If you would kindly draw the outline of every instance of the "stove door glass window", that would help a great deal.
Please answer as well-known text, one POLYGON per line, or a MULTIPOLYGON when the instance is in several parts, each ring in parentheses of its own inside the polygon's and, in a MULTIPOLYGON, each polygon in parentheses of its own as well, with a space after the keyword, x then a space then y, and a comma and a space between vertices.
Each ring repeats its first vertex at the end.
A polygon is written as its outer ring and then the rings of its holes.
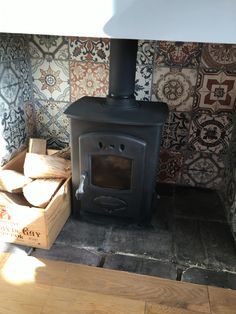
POLYGON ((132 160, 128 158, 112 155, 93 155, 91 158, 91 169, 92 171, 91 176, 93 185, 104 188, 109 188, 121 190, 129 190, 131 187, 131 178, 132 164, 132 160))

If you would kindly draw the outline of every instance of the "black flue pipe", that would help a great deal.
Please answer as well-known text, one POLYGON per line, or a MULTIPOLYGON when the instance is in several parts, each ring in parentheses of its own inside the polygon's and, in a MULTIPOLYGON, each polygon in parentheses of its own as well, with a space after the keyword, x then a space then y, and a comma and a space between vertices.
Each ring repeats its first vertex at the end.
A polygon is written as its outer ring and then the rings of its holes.
POLYGON ((112 105, 128 108, 137 106, 134 95, 135 85, 136 64, 138 40, 120 39, 111 39, 110 50, 110 61, 109 84, 109 93, 107 97, 107 104, 112 105))

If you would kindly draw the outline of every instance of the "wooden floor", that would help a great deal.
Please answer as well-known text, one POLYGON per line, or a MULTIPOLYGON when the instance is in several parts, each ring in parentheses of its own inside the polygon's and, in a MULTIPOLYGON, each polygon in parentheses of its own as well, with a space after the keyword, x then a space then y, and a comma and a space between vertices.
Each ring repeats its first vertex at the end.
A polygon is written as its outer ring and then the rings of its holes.
POLYGON ((152 277, 98 268, 75 264, 38 259, 21 255, 11 255, 3 252, 0 256, 0 314, 67 314, 90 314, 94 313, 103 314, 188 314, 212 313, 236 314, 236 291, 173 281, 152 277))

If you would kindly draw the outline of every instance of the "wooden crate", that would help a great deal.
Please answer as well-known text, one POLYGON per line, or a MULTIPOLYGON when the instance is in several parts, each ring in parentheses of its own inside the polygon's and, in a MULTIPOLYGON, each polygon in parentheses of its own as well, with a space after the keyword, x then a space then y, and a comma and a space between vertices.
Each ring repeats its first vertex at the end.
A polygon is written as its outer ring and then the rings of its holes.
MULTIPOLYGON (((71 178, 68 178, 65 182, 59 189, 45 209, 19 205, 14 205, 4 206, 0 204, 0 241, 15 243, 44 249, 50 249, 55 240, 69 216, 70 214, 71 203, 70 194, 70 184, 71 178)), ((23 173, 23 168, 26 151, 23 151, 5 165, 2 169, 11 169, 23 173)))

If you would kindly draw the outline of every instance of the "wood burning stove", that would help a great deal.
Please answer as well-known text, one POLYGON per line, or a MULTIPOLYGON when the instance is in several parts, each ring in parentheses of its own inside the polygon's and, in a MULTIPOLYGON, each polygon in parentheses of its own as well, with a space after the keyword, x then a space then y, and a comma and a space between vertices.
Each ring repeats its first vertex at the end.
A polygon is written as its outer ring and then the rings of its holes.
POLYGON ((137 44, 137 40, 129 40, 111 39, 109 94, 106 98, 96 97, 84 97, 70 105, 65 112, 71 119, 72 182, 73 199, 72 204, 73 212, 76 216, 80 213, 93 213, 114 216, 127 217, 142 221, 148 221, 151 216, 153 200, 155 196, 155 183, 160 147, 162 128, 168 113, 167 105, 160 102, 152 102, 136 101, 134 95, 137 44))

